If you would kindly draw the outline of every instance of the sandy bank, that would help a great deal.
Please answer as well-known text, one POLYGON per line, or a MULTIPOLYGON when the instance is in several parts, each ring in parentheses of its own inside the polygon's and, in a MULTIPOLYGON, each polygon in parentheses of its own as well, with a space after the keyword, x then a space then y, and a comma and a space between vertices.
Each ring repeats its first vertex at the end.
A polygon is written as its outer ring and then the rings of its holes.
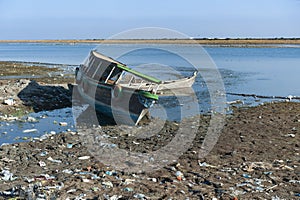
POLYGON ((69 43, 73 44, 78 43, 95 43, 116 44, 143 44, 147 43, 156 44, 191 44, 214 45, 282 45, 286 44, 295 45, 300 45, 300 38, 294 38, 280 39, 274 38, 276 39, 130 39, 114 40, 92 39, 82 39, 78 40, 74 39, 50 40, 0 40, 0 43, 69 43))

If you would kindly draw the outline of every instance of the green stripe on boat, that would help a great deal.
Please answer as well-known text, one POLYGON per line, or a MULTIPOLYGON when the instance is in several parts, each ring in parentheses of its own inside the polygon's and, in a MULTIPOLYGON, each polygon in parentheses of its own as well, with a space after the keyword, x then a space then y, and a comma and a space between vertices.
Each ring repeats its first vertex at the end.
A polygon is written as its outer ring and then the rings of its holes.
POLYGON ((159 96, 155 94, 149 93, 151 92, 143 91, 139 91, 139 94, 143 95, 144 97, 154 99, 154 100, 158 100, 159 96))
POLYGON ((124 65, 117 64, 117 67, 123 70, 131 73, 139 77, 143 78, 147 80, 155 83, 160 84, 162 81, 154 77, 146 75, 140 72, 139 72, 127 67, 128 66, 122 66, 124 65))

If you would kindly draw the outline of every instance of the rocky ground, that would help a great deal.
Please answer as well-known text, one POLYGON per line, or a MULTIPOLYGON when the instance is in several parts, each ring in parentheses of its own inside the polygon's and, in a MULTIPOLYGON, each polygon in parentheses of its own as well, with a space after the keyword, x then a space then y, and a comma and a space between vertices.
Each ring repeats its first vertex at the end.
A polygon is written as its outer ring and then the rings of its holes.
MULTIPOLYGON (((225 123, 216 144, 206 157, 199 157, 199 153, 203 151, 203 143, 206 139, 211 120, 210 115, 196 117, 187 119, 180 123, 170 122, 164 122, 152 119, 136 127, 131 127, 116 125, 110 125, 88 128, 84 126, 76 132, 67 132, 59 134, 48 134, 39 139, 35 137, 33 141, 0 146, 0 199, 300 199, 300 161, 299 150, 300 138, 299 134, 300 126, 300 103, 282 102, 280 103, 271 103, 251 108, 235 108, 232 114, 226 116, 225 123), (185 151, 177 158, 173 160, 168 164, 159 166, 153 171, 145 170, 147 163, 137 171, 135 165, 122 160, 122 157, 116 157, 116 153, 121 149, 132 155, 145 154, 160 150, 176 138, 176 134, 187 134, 188 130, 195 130, 197 134, 192 143, 188 144, 185 151), (109 158, 113 162, 107 163, 97 152, 101 150, 113 152, 109 158), (122 162, 129 166, 129 169, 121 167, 122 162), (155 131, 145 136, 151 130, 156 127, 155 131)), ((31 80, 27 79, 17 80, 0 80, 0 102, 12 97, 15 101, 12 106, 1 104, 0 108, 1 116, 9 117, 28 112, 53 109, 71 106, 71 90, 66 83, 51 83, 41 80, 31 80)))
POLYGON ((43 66, 25 64, 16 62, 0 62, 0 76, 1 74, 0 83, 0 114, 4 115, 17 116, 33 111, 37 112, 43 110, 51 110, 71 106, 71 97, 72 89, 70 84, 74 82, 74 77, 64 76, 61 69, 57 68, 51 68, 43 66), (4 102, 9 99, 13 99, 13 106, 6 106, 4 102))

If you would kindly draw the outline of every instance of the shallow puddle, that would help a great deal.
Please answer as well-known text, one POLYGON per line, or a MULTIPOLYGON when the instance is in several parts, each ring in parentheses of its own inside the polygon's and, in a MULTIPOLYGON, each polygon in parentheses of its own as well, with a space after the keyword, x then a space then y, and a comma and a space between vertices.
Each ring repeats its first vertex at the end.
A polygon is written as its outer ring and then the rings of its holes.
POLYGON ((70 131, 75 131, 75 128, 73 120, 72 109, 70 108, 62 108, 64 109, 59 109, 51 111, 44 111, 36 113, 32 113, 19 119, 7 121, 1 121, 0 124, 0 144, 9 143, 13 143, 27 141, 40 137, 46 134, 55 134, 69 130, 70 131))

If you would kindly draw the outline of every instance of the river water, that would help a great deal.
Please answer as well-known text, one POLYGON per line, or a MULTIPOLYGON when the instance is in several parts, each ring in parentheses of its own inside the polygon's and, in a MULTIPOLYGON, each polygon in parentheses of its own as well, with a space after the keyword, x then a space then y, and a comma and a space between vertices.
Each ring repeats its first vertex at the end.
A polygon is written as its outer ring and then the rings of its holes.
MULTIPOLYGON (((0 43, 0 61, 9 61, 36 62, 50 64, 63 64, 74 70, 75 66, 83 63, 90 50, 97 48, 99 52, 112 57, 126 64, 131 67, 164 80, 177 78, 191 75, 196 69, 200 72, 193 87, 193 91, 198 99, 199 109, 190 108, 189 114, 206 113, 211 110, 210 93, 208 89, 209 82, 214 82, 217 78, 224 86, 224 91, 227 103, 238 100, 244 104, 249 105, 256 105, 268 101, 275 101, 281 99, 265 98, 261 99, 259 98, 231 95, 235 94, 271 97, 276 96, 280 97, 295 96, 300 97, 300 46, 294 45, 286 46, 250 47, 236 47, 204 46, 203 48, 197 45, 166 45, 102 44, 98 46, 94 44, 27 43, 0 43), (215 76, 210 70, 216 70, 220 73, 220 77, 215 76)), ((67 108, 60 111, 56 111, 34 114, 35 117, 42 116, 51 116, 44 118, 40 117, 39 122, 23 124, 19 124, 0 122, 0 143, 20 141, 15 137, 21 137, 19 133, 24 137, 24 129, 36 129, 34 133, 25 135, 30 137, 49 133, 51 130, 57 132, 67 129, 75 130, 76 129, 72 120, 72 110, 67 108), (68 127, 62 127, 52 121, 68 121, 68 127), (51 126, 44 126, 39 124, 54 124, 51 126)), ((164 108, 168 112, 161 113, 159 108, 153 110, 154 115, 165 115, 164 117, 171 120, 179 120, 182 115, 179 108, 184 104, 188 104, 191 99, 168 99, 171 97, 162 97, 160 101, 164 108), (178 112, 178 108, 180 114, 173 114, 178 112)))
MULTIPOLYGON (((239 77, 237 79, 231 79, 231 82, 224 79, 226 91, 240 93, 250 93, 264 95, 284 96, 293 95, 300 95, 300 81, 299 77, 300 71, 300 45, 285 46, 273 46, 256 48, 234 47, 204 46, 203 48, 209 55, 219 70, 223 73, 230 73, 239 77)), ((98 47, 94 44, 90 44, 30 43, 0 43, 0 61, 14 61, 35 62, 72 65, 77 65, 83 62, 87 56, 90 50, 98 47)), ((98 46, 100 52, 112 57, 121 53, 119 52, 127 52, 127 55, 121 61, 130 66, 138 66, 144 63, 164 63, 174 68, 178 71, 189 70, 187 65, 179 59, 176 59, 160 49, 166 50, 175 49, 184 53, 182 55, 197 53, 198 45, 161 45, 157 47, 157 45, 147 46, 150 49, 145 50, 145 46, 131 45, 132 44, 114 45, 107 44, 98 46)), ((199 64, 201 64, 201 56, 194 54, 193 57, 199 57, 199 64)), ((201 70, 201 66, 197 66, 201 70)))

